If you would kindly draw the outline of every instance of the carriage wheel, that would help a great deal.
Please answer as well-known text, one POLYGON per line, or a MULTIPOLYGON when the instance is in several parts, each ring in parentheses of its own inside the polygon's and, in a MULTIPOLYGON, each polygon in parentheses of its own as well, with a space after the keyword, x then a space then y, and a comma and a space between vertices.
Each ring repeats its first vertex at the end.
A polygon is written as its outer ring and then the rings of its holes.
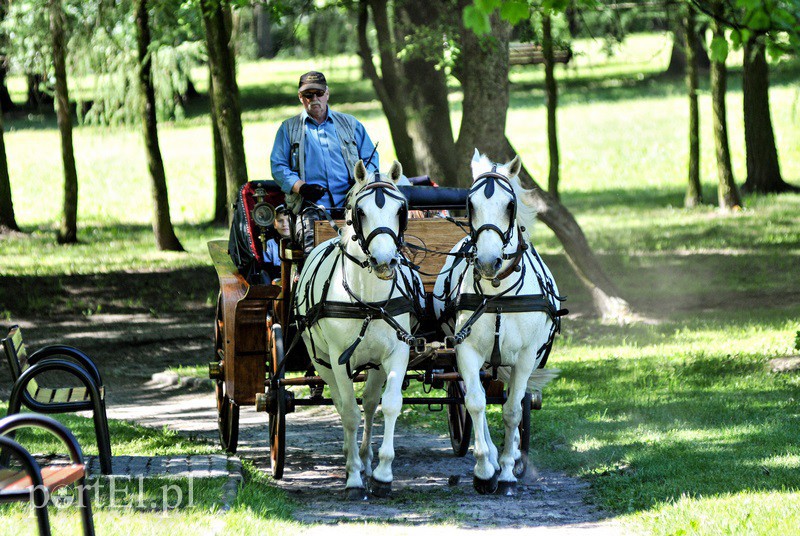
POLYGON ((239 426, 239 405, 233 400, 227 396, 224 380, 217 380, 215 385, 216 391, 218 418, 218 427, 220 442, 223 449, 230 454, 234 454, 237 451, 239 426))
MULTIPOLYGON (((237 451, 239 424, 239 406, 227 394, 224 379, 217 379, 215 383, 216 398, 218 417, 218 428, 221 447, 227 452, 233 454, 237 451)), ((222 356, 224 362, 223 336, 224 321, 222 311, 222 296, 221 291, 218 296, 215 317, 215 356, 222 356)))
POLYGON ((515 477, 520 478, 525 474, 528 463, 528 455, 530 439, 531 423, 531 406, 532 394, 526 392, 522 400, 522 417, 519 425, 520 441, 520 446, 521 456, 516 462, 513 471, 515 477))
MULTIPOLYGON (((275 414, 268 414, 268 424, 270 440, 270 452, 271 470, 273 478, 282 479, 285 462, 285 449, 286 445, 285 438, 286 423, 285 419, 287 410, 286 403, 285 390, 284 386, 278 386, 274 394, 276 398, 276 409, 275 414)), ((270 368, 270 378, 275 377, 278 365, 284 358, 284 342, 281 324, 273 324, 270 334, 271 359, 270 368)), ((283 371, 278 375, 279 379, 283 377, 283 371)))
MULTIPOLYGON (((455 455, 459 457, 465 456, 469 447, 472 431, 472 419, 467 411, 464 402, 460 403, 452 403, 448 405, 448 422, 450 433, 451 444, 455 455)), ((447 396, 450 398, 459 398, 463 399, 465 392, 464 381, 453 381, 447 383, 447 396)))

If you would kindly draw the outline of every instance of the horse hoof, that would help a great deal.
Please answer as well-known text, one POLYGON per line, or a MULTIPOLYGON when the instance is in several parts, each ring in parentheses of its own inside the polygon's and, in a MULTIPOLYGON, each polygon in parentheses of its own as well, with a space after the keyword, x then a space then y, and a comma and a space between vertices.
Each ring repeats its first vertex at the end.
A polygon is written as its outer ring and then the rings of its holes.
POLYGON ((368 497, 365 488, 346 488, 347 501, 364 501, 368 500, 368 497))
POLYGON ((492 478, 488 479, 482 479, 474 475, 473 481, 473 485, 475 489, 478 493, 483 495, 488 494, 494 494, 498 487, 498 473, 495 473, 492 478))
POLYGON ((388 497, 391 491, 392 483, 390 482, 382 482, 372 477, 370 479, 370 490, 371 494, 378 498, 384 498, 388 497))
POLYGON ((516 495, 516 488, 517 484, 516 481, 499 481, 496 492, 497 495, 507 496, 510 497, 516 495))

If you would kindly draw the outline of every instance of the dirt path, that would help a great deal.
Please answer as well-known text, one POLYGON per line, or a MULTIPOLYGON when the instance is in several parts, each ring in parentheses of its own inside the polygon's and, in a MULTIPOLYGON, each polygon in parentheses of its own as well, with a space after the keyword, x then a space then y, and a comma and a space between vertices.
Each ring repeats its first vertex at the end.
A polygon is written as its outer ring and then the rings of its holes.
MULTIPOLYGON (((344 463, 341 451, 341 427, 337 416, 331 407, 301 408, 287 418, 287 464, 284 478, 275 483, 304 506, 295 513, 298 521, 308 524, 310 533, 324 530, 326 535, 337 527, 350 531, 366 522, 390 523, 389 533, 404 534, 421 525, 440 527, 448 533, 479 530, 520 535, 535 527, 548 533, 597 535, 618 534, 621 527, 587 502, 587 484, 577 479, 532 467, 520 483, 516 497, 480 496, 471 488, 473 455, 460 458, 453 456, 448 437, 400 425, 396 437, 395 481, 391 498, 360 503, 343 502, 344 463)), ((209 320, 202 314, 187 313, 154 319, 144 315, 104 315, 48 321, 46 328, 33 321, 20 323, 33 348, 56 341, 79 346, 95 357, 106 378, 110 418, 127 419, 151 427, 167 427, 216 442, 216 415, 212 392, 206 388, 189 389, 155 384, 149 377, 170 365, 194 365, 206 362, 212 346, 209 320)), ((247 408, 242 408, 239 455, 269 473, 266 415, 247 408)), ((383 428, 377 423, 376 456, 383 428)), ((0 378, 0 385, 9 385, 6 379, 0 378)), ((431 417, 445 419, 441 412, 431 417)))

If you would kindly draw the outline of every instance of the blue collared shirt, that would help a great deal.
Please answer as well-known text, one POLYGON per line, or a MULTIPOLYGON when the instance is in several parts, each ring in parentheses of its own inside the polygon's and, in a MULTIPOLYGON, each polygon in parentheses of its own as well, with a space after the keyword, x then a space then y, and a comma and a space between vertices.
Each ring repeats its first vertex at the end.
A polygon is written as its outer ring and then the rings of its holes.
MULTIPOLYGON (((349 189, 349 180, 352 170, 348 170, 341 150, 340 142, 329 110, 326 120, 319 124, 304 111, 301 115, 305 130, 304 141, 304 163, 305 179, 306 183, 323 185, 331 191, 333 204, 329 196, 325 196, 317 202, 328 208, 343 206, 346 194, 349 189)), ((277 132, 270 159, 272 175, 283 191, 288 194, 300 177, 298 173, 291 170, 290 157, 290 142, 288 125, 285 121, 277 132)), ((356 122, 354 137, 360 158, 366 162, 374 151, 374 146, 361 122, 356 122)), ((366 169, 370 172, 379 171, 379 158, 376 152, 366 169)))
POLYGON ((271 239, 266 242, 266 246, 263 252, 263 258, 264 262, 271 264, 274 266, 280 266, 281 262, 279 254, 279 244, 277 239, 271 239))

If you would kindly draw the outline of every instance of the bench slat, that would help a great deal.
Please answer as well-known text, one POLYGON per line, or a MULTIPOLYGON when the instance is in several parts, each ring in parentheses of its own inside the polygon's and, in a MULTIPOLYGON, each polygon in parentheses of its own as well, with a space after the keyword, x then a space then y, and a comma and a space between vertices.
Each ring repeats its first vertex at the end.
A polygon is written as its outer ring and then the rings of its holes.
MULTIPOLYGON (((85 475, 85 465, 81 464, 71 464, 69 465, 59 465, 42 467, 41 472, 44 486, 51 491, 75 482, 85 475)), ((0 490, 5 491, 21 491, 32 487, 32 481, 29 475, 23 471, 19 471, 10 478, 6 478, 4 482, 11 482, 7 485, 3 485, 0 490)))
POLYGON ((41 403, 63 403, 89 400, 90 396, 86 388, 59 388, 53 389, 40 387, 34 399, 41 403))

